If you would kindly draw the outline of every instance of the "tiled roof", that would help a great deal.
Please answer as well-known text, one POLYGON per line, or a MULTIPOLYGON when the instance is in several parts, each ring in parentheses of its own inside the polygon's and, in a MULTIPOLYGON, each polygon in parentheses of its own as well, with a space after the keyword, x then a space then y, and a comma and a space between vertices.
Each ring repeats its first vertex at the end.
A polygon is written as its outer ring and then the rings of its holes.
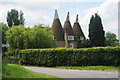
POLYGON ((82 30, 80 25, 78 24, 80 23, 74 23, 73 28, 74 34, 78 36, 83 36, 85 39, 85 37, 82 30))
POLYGON ((74 34, 71 24, 69 20, 69 12, 68 12, 66 20, 64 24, 64 32, 66 30, 69 36, 70 35, 74 35, 74 34))
POLYGON ((64 41, 64 31, 59 20, 60 19, 54 19, 51 30, 53 31, 53 35, 55 36, 57 41, 64 41))
POLYGON ((81 36, 83 36, 85 39, 85 37, 80 25, 79 24, 78 19, 78 15, 77 13, 75 24, 74 22, 73 28, 74 34, 80 37, 81 36))

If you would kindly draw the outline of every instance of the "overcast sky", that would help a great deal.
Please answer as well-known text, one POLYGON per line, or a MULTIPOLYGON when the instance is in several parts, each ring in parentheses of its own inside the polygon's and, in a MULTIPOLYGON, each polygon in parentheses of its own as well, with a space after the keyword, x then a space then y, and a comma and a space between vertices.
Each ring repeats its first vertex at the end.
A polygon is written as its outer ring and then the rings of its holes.
POLYGON ((58 11, 59 18, 63 27, 64 23, 64 22, 66 18, 67 14, 67 12, 70 12, 70 20, 72 27, 75 21, 77 13, 79 16, 79 22, 84 33, 87 38, 88 38, 88 30, 90 18, 94 13, 98 12, 98 13, 101 17, 103 25, 103 27, 106 33, 107 32, 109 31, 115 33, 117 36, 118 34, 118 1, 115 2, 115 0, 99 0, 99 3, 98 0, 64 0, 59 1, 57 0, 24 0, 26 1, 22 0, 1 0, 0 3, 0 22, 8 23, 6 21, 7 12, 11 10, 12 9, 17 9, 18 11, 22 10, 24 14, 25 22, 26 22, 25 25, 26 27, 29 26, 31 27, 38 24, 42 24, 49 25, 51 28, 53 20, 55 11, 56 8, 58 11))

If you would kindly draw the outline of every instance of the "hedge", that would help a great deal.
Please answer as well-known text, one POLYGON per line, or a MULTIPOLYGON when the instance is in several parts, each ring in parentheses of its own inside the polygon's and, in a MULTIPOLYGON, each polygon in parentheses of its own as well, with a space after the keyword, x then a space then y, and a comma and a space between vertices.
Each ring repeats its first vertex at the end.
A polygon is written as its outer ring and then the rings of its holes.
POLYGON ((120 63, 118 59, 118 56, 120 56, 120 48, 118 47, 92 47, 94 48, 89 48, 73 49, 58 48, 56 49, 31 49, 19 50, 15 50, 11 52, 7 52, 6 55, 9 56, 15 57, 19 57, 20 59, 21 64, 30 65, 47 66, 102 66, 100 65, 105 66, 118 66, 120 63))
POLYGON ((7 59, 7 63, 18 64, 20 64, 20 61, 19 63, 20 59, 21 58, 17 57, 8 56, 7 59))

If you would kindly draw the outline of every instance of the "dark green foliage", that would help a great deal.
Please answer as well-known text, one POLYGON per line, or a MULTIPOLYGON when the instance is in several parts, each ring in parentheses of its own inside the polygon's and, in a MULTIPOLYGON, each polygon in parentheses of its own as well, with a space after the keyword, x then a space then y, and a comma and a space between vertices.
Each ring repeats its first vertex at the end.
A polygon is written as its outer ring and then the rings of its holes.
POLYGON ((66 49, 62 48, 58 49, 29 49, 17 51, 8 52, 6 55, 10 56, 14 56, 19 55, 20 60, 21 64, 31 65, 48 66, 118 66, 118 64, 120 64, 118 61, 118 56, 120 56, 120 48, 118 47, 92 47, 94 48, 74 49, 66 49))
POLYGON ((87 47, 85 48, 90 47, 91 47, 91 43, 89 39, 83 39, 85 40, 80 40, 82 46, 80 47, 87 47))
POLYGON ((5 55, 5 51, 6 53, 8 51, 7 47, 2 47, 2 57, 6 56, 5 55))
POLYGON ((105 37, 106 41, 106 43, 105 41, 106 46, 115 46, 119 44, 119 40, 115 38, 117 37, 116 34, 109 32, 107 32, 105 37))
POLYGON ((23 16, 23 12, 21 10, 20 13, 15 9, 11 9, 10 13, 8 10, 7 17, 7 22, 9 27, 11 27, 13 25, 24 25, 25 21, 24 17, 23 16))
POLYGON ((38 25, 36 25, 32 28, 28 27, 29 28, 25 28, 25 27, 21 25, 19 26, 15 26, 11 28, 6 32, 7 44, 9 44, 8 48, 9 50, 20 49, 29 49, 33 48, 31 49, 42 48, 48 48, 55 47, 56 45, 56 40, 53 40, 53 38, 51 30, 48 31, 47 29, 49 28, 44 28, 42 24, 38 25))
POLYGON ((95 12, 95 17, 93 14, 90 20, 89 29, 89 37, 92 44, 92 46, 104 46, 105 44, 105 39, 104 35, 105 33, 103 29, 102 22, 100 16, 96 13, 95 12))
POLYGON ((5 34, 8 29, 7 25, 1 22, 0 23, 0 29, 3 31, 0 31, 0 36, 3 36, 0 38, 2 38, 1 42, 2 40, 2 56, 5 56, 4 52, 5 53, 7 51, 6 42, 6 34, 5 34))
POLYGON ((19 25, 24 25, 25 24, 25 20, 23 16, 24 14, 21 10, 20 13, 20 17, 19 22, 20 20, 19 25))
POLYGON ((5 39, 6 34, 5 33, 8 29, 7 25, 3 23, 0 22, 0 28, 2 28, 2 44, 6 44, 6 37, 5 39))

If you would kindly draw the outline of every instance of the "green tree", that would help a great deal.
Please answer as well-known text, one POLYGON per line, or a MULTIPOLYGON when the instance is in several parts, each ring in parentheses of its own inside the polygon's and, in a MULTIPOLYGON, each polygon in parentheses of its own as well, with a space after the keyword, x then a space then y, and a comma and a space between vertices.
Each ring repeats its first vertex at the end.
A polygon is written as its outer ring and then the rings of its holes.
POLYGON ((25 27, 21 25, 22 26, 15 26, 10 28, 6 33, 7 44, 9 45, 8 48, 8 50, 19 49, 23 49, 24 42, 22 41, 24 40, 23 36, 24 36, 23 32, 25 31, 25 27))
POLYGON ((104 46, 105 44, 105 36, 104 38, 105 31, 104 33, 102 22, 100 17, 96 12, 94 16, 93 14, 90 20, 89 27, 89 35, 90 41, 93 47, 94 46, 104 46))
POLYGON ((20 20, 19 18, 20 23, 18 24, 23 25, 25 24, 25 18, 23 16, 24 14, 21 9, 20 14, 20 20))
POLYGON ((56 46, 56 41, 55 40, 53 40, 52 32, 48 26, 44 26, 45 25, 39 24, 39 25, 36 25, 33 27, 33 31, 34 33, 30 35, 33 35, 33 37, 35 37, 33 38, 34 39, 33 42, 35 43, 33 45, 35 45, 36 46, 36 48, 50 48, 50 47, 55 47, 56 46), (35 38, 35 39, 34 38, 35 38))
POLYGON ((24 25, 25 24, 25 20, 23 16, 24 15, 22 11, 20 11, 20 13, 15 9, 11 9, 10 13, 8 10, 7 17, 7 23, 10 28, 12 25, 24 25))
POLYGON ((18 49, 29 49, 33 48, 31 49, 44 48, 51 48, 56 46, 56 40, 53 40, 52 31, 48 31, 42 26, 44 25, 39 24, 41 25, 36 25, 32 28, 28 27, 29 28, 25 28, 22 24, 21 26, 16 26, 12 27, 6 32, 7 44, 9 45, 8 48, 9 50, 18 49))
POLYGON ((117 39, 115 38, 117 38, 116 34, 109 32, 107 32, 105 36, 106 42, 105 41, 106 46, 115 46, 119 44, 118 42, 120 41, 117 39))
POLYGON ((6 44, 6 37, 5 39, 6 34, 5 34, 8 29, 7 25, 1 22, 0 23, 0 28, 2 28, 2 44, 6 44))
POLYGON ((2 45, 2 57, 5 56, 5 52, 7 51, 6 40, 6 34, 5 34, 8 29, 7 25, 1 22, 0 23, 0 37, 1 35, 0 40, 2 42, 0 42, 2 45))
POLYGON ((91 47, 91 43, 89 39, 83 39, 85 40, 81 40, 81 43, 82 47, 91 47))

